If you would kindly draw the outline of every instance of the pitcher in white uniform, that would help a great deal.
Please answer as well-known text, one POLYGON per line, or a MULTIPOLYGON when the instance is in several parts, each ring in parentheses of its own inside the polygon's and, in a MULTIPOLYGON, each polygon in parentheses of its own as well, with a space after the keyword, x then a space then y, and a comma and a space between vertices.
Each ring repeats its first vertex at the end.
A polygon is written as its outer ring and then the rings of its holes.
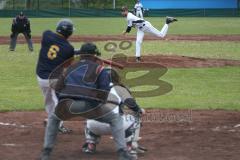
POLYGON ((177 21, 177 19, 173 17, 166 17, 166 22, 161 30, 162 31, 160 31, 153 26, 152 25, 151 23, 134 15, 130 12, 128 11, 128 7, 124 6, 123 8, 122 6, 122 14, 125 18, 126 16, 127 24, 128 22, 127 28, 123 33, 123 35, 130 32, 132 27, 136 27, 137 28, 136 47, 136 61, 139 62, 141 61, 141 46, 144 36, 144 32, 149 33, 161 38, 164 38, 166 35, 168 31, 169 25, 171 23, 177 21))
POLYGON ((138 17, 143 19, 143 7, 142 2, 141 4, 139 0, 137 0, 137 1, 134 7, 135 15, 138 17))

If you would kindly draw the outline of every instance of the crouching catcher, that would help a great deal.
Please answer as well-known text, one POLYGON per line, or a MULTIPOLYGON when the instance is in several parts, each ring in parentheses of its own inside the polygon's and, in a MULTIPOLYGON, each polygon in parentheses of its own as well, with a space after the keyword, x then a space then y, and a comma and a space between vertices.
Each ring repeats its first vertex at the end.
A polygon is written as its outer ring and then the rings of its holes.
MULTIPOLYGON (((118 98, 110 92, 112 81, 111 70, 103 66, 103 62, 97 57, 100 53, 95 45, 91 43, 85 43, 81 48, 79 52, 81 56, 80 61, 76 62, 69 66, 67 70, 62 73, 64 74, 57 74, 51 79, 56 79, 58 76, 58 81, 54 80, 53 86, 58 96, 59 102, 55 110, 55 114, 52 114, 47 125, 45 133, 43 150, 41 160, 48 160, 54 146, 58 132, 58 127, 61 120, 68 120, 75 117, 82 117, 88 119, 93 119, 100 122, 109 124, 111 131, 116 147, 118 155, 118 160, 135 160, 137 159, 136 155, 131 155, 128 150, 125 141, 125 131, 123 125, 123 118, 118 112, 114 112, 115 108, 119 105, 118 101, 113 101, 118 98), (115 97, 117 98, 110 98, 115 97)), ((137 114, 141 114, 142 112, 141 108, 137 105, 134 99, 128 99, 124 100, 131 105, 126 105, 137 114)))

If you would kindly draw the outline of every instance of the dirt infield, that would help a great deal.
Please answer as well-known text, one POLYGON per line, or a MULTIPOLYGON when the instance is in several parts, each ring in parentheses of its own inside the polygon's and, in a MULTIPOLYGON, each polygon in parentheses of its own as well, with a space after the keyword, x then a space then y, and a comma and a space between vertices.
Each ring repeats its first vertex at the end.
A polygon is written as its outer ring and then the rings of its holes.
POLYGON ((199 68, 208 67, 206 68, 213 67, 233 66, 240 66, 240 60, 236 60, 218 59, 211 59, 199 58, 183 56, 171 55, 173 56, 159 55, 150 55, 146 56, 142 56, 142 62, 140 63, 135 63, 135 57, 130 57, 129 56, 127 60, 116 59, 118 58, 112 60, 115 61, 121 64, 125 67, 130 67, 130 68, 134 67, 141 68, 158 68, 160 64, 161 65, 168 68, 199 68))
MULTIPOLYGON (((240 136, 240 112, 216 110, 199 111, 183 110, 147 110, 147 114, 143 119, 143 126, 141 135, 143 139, 139 142, 144 146, 148 148, 148 152, 139 156, 139 160, 211 160, 215 159, 220 160, 239 160, 240 136)), ((44 112, 8 112, 4 113, 0 113, 0 152, 1 160, 36 160, 39 156, 41 148, 43 143, 44 129, 42 121, 46 116, 44 112)), ((112 140, 108 136, 102 137, 102 143, 98 145, 97 152, 95 155, 87 155, 81 152, 81 146, 84 141, 83 129, 84 123, 81 121, 76 121, 72 122, 66 122, 66 125, 75 131, 69 135, 59 135, 57 143, 51 159, 60 160, 115 160, 116 158, 112 140)))
MULTIPOLYGON (((169 35, 162 39, 147 35, 144 37, 144 40, 166 40, 185 41, 240 41, 240 35, 169 35)), ((80 36, 72 36, 70 39, 71 42, 77 42, 96 41, 115 41, 126 40, 130 40, 134 41, 136 38, 136 36, 132 36, 112 35, 103 35, 89 36, 84 35, 80 36)), ((0 44, 9 44, 9 40, 10 40, 9 36, 0 36, 0 44)), ((34 43, 40 43, 41 41, 41 36, 34 36, 32 39, 34 43)), ((24 37, 20 35, 18 39, 18 43, 26 43, 24 37)))

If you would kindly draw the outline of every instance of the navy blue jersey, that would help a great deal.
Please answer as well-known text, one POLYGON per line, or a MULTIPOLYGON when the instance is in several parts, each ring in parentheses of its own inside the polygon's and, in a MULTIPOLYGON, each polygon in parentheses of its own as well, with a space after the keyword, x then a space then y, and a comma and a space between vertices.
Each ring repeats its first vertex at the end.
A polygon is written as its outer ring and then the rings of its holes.
POLYGON ((72 45, 62 36, 58 34, 51 31, 45 31, 42 36, 41 48, 38 61, 36 72, 39 77, 43 79, 48 79, 51 72, 58 66, 70 58, 72 58, 74 55, 74 49, 72 45))
POLYGON ((90 102, 94 102, 96 104, 95 102, 99 103, 99 101, 104 101, 107 99, 109 91, 110 91, 111 75, 110 74, 109 69, 105 68, 99 64, 95 62, 88 60, 83 59, 77 63, 76 63, 69 67, 67 71, 66 72, 64 77, 60 77, 63 78, 59 80, 59 85, 62 88, 56 89, 60 99, 64 99, 69 98, 76 100, 86 100, 90 102))

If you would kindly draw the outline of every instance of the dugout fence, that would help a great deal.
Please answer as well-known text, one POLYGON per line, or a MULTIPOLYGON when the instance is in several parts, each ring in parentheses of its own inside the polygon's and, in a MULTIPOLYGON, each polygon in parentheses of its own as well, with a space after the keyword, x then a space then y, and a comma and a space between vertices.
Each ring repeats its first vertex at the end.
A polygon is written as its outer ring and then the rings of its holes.
MULTIPOLYGON (((22 11, 29 17, 117 17, 121 16, 120 9, 122 5, 127 4, 131 10, 133 9, 134 1, 124 0, 0 0, 0 17, 12 17, 22 11)), ((157 9, 149 10, 145 12, 145 16, 157 17, 169 15, 173 16, 204 17, 215 17, 219 16, 226 17, 239 17, 240 14, 239 8, 240 4, 238 0, 238 8, 205 9, 204 8, 200 9, 157 9)))

